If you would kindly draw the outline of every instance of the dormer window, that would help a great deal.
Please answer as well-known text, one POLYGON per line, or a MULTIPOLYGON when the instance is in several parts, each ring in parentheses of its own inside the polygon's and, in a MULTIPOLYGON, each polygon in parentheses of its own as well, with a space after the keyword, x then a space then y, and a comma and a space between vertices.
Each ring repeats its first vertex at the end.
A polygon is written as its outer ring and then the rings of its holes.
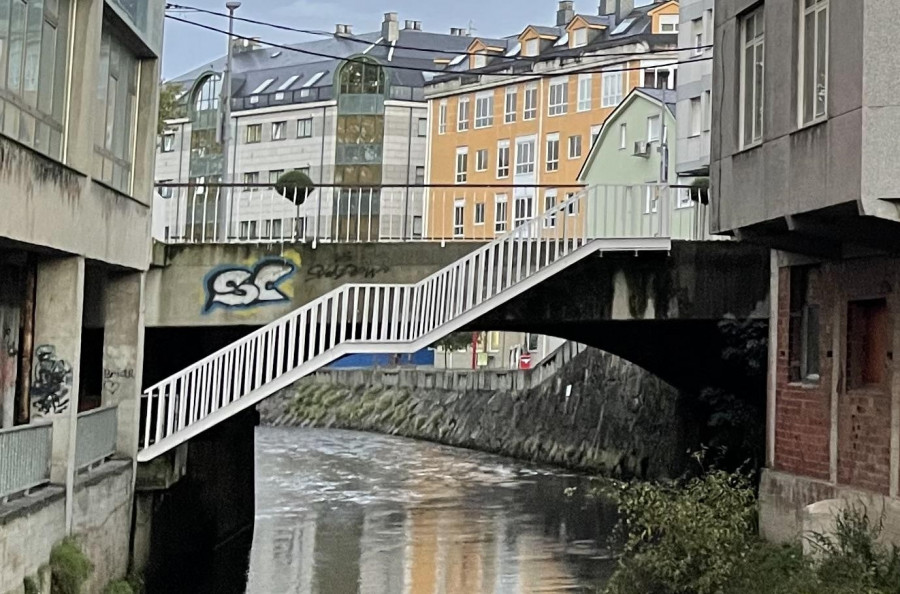
POLYGON ((679 27, 679 15, 661 15, 659 18, 659 23, 660 33, 678 33, 679 27))
POLYGON ((575 48, 582 47, 586 46, 588 42, 588 31, 587 27, 582 27, 573 31, 571 37, 572 43, 571 47, 575 48))
POLYGON ((472 67, 477 69, 478 68, 484 68, 487 64, 487 56, 482 53, 478 53, 473 56, 472 67))
POLYGON ((540 41, 537 37, 526 41, 524 47, 524 55, 530 57, 534 56, 538 56, 540 52, 540 41))

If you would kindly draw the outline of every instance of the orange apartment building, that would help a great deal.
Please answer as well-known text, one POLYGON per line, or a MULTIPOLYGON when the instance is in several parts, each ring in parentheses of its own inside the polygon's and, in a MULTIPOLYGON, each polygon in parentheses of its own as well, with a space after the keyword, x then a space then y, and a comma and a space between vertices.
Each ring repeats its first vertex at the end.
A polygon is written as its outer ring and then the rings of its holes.
MULTIPOLYGON (((679 9, 678 1, 628 0, 603 0, 598 15, 575 14, 573 1, 560 1, 555 27, 529 25, 519 36, 501 40, 474 38, 468 50, 468 60, 458 59, 447 65, 448 73, 434 78, 425 88, 430 110, 426 181, 430 184, 459 186, 431 188, 426 202, 426 221, 430 238, 483 239, 507 232, 521 222, 556 206, 580 188, 576 179, 605 120, 635 86, 675 89, 678 59, 688 59, 690 52, 677 52, 679 9)), ((565 224, 577 228, 579 213, 569 212, 565 224)))

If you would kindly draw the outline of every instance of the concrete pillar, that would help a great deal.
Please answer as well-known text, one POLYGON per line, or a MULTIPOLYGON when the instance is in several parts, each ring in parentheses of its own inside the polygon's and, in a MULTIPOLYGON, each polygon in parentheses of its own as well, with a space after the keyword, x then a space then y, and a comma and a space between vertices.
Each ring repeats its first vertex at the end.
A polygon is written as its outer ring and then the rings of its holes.
POLYGON ((38 263, 35 308, 33 366, 30 394, 32 422, 53 421, 54 429, 51 480, 66 484, 66 516, 67 532, 72 528, 75 448, 79 390, 85 267, 84 258, 78 256, 43 260, 38 263))
POLYGON ((118 454, 132 459, 136 458, 138 446, 144 343, 144 273, 111 273, 107 278, 104 332, 102 406, 118 405, 118 426, 117 449, 118 454))

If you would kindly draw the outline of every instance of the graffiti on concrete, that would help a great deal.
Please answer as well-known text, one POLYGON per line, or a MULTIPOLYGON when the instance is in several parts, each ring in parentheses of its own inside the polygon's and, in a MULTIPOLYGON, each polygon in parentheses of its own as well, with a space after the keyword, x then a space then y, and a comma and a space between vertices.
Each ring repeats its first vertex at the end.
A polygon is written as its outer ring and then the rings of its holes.
POLYGON ((40 345, 35 351, 34 376, 30 391, 32 406, 42 415, 63 413, 68 409, 69 401, 69 394, 73 380, 72 367, 68 362, 57 357, 56 348, 51 345, 40 345))
POLYGON ((135 370, 130 368, 118 369, 112 369, 104 368, 103 371, 104 382, 103 386, 108 394, 111 396, 115 396, 121 386, 121 381, 126 380, 135 380, 135 370))
POLYGON ((345 278, 359 278, 372 279, 381 274, 388 273, 391 269, 387 265, 356 264, 352 262, 352 256, 349 254, 339 255, 335 263, 329 264, 317 264, 310 267, 307 273, 307 278, 318 280, 326 279, 337 280, 345 278))
POLYGON ((290 300, 289 296, 278 287, 290 278, 297 270, 297 266, 286 258, 265 258, 252 267, 230 266, 219 267, 210 272, 205 279, 206 295, 204 313, 209 313, 218 307, 229 309, 243 309, 286 302, 290 300))

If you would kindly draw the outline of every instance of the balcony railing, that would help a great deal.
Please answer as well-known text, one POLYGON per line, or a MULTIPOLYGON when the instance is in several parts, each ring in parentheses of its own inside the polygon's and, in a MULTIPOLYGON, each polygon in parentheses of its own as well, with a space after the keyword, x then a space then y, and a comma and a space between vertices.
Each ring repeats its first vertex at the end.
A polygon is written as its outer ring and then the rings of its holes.
MULTIPOLYGON (((550 188, 537 186, 427 186, 317 187, 299 205, 268 185, 164 184, 158 186, 154 209, 154 239, 167 243, 255 243, 259 244, 392 242, 415 241, 491 241, 552 210, 584 189, 580 186, 550 188)), ((706 207, 691 201, 686 189, 657 184, 594 186, 586 189, 586 199, 564 213, 544 220, 545 232, 550 235, 558 224, 573 233, 585 229, 597 237, 607 233, 617 237, 626 230, 641 236, 659 217, 659 204, 667 204, 661 229, 674 239, 697 240, 708 239, 706 207)))
POLYGON ((89 411, 79 414, 77 420, 76 447, 75 460, 77 472, 102 462, 112 457, 116 453, 117 430, 117 407, 113 406, 89 411))
POLYGON ((52 423, 27 425, 0 431, 0 502, 10 497, 50 483, 50 476, 52 445, 52 423))

